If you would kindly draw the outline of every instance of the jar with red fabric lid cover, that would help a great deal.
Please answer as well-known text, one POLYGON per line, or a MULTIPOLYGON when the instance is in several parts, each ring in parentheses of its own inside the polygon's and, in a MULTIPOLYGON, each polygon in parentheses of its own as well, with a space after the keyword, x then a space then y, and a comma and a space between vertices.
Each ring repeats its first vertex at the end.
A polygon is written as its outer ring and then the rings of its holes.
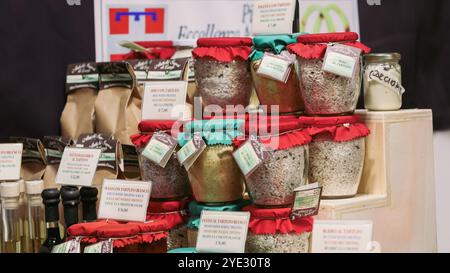
POLYGON ((351 114, 355 111, 361 88, 361 60, 356 62, 352 78, 345 77, 332 73, 323 71, 324 58, 328 48, 338 44, 350 47, 351 51, 355 50, 354 54, 360 55, 370 53, 371 49, 357 41, 359 37, 357 33, 351 32, 344 32, 341 33, 306 34, 299 36, 296 43, 288 46, 288 50, 292 53, 296 54, 299 62, 300 70, 300 85, 306 114, 311 115, 330 115, 351 114))
POLYGON ((249 105, 252 88, 252 81, 249 66, 247 60, 251 52, 252 39, 247 37, 227 37, 223 38, 201 38, 197 40, 197 46, 192 53, 194 59, 195 75, 199 95, 202 97, 203 106, 213 105, 217 105, 225 109, 227 105, 241 105, 245 107, 249 105))
POLYGON ((187 207, 189 201, 190 201, 189 197, 181 200, 160 202, 154 201, 150 201, 147 211, 147 221, 156 220, 163 220, 167 222, 168 226, 167 249, 169 250, 179 248, 183 248, 188 246, 188 234, 186 225, 189 217, 187 207))
POLYGON ((263 148, 268 151, 268 157, 261 165, 246 178, 246 184, 255 205, 266 207, 283 206, 290 206, 294 200, 294 189, 307 183, 308 173, 308 145, 311 139, 309 135, 303 131, 300 125, 298 117, 293 115, 287 116, 268 116, 262 115, 249 120, 246 124, 246 138, 236 138, 233 143, 238 147, 242 145, 249 140, 249 135, 256 135, 263 148))
POLYGON ((140 133, 132 136, 132 141, 137 148, 141 171, 141 176, 144 181, 152 181, 152 186, 151 199, 154 200, 168 199, 172 200, 181 199, 187 196, 191 195, 191 191, 187 173, 183 166, 180 165, 176 157, 177 148, 172 155, 164 168, 142 155, 142 151, 143 151, 155 132, 163 132, 176 138, 179 130, 181 130, 183 123, 179 121, 144 120, 140 122, 139 127, 140 133))
POLYGON ((139 236, 140 242, 138 246, 138 253, 167 253, 167 248, 168 226, 167 221, 163 220, 151 220, 146 222, 128 222, 127 225, 136 225, 139 229, 139 236))
POLYGON ((112 220, 99 220, 99 221, 74 224, 67 229, 68 238, 66 239, 71 240, 76 238, 80 238, 80 249, 82 254, 85 247, 89 245, 97 243, 99 240, 97 236, 97 232, 99 228, 104 226, 109 225, 119 224, 119 222, 112 220))
POLYGON ((341 198, 348 198, 356 195, 361 179, 365 155, 365 137, 369 135, 370 131, 360 120, 357 116, 340 116, 338 117, 301 117, 300 122, 307 132, 311 135, 313 139, 309 146, 310 147, 309 172, 309 183, 318 183, 323 187, 322 194, 322 198, 336 199, 341 198))
POLYGON ((133 43, 137 45, 136 47, 140 47, 145 50, 140 51, 136 50, 131 50, 128 54, 118 55, 114 60, 122 60, 145 59, 170 59, 174 55, 176 51, 176 47, 174 46, 172 41, 137 41, 133 43))
POLYGON ((243 211, 249 211, 251 215, 250 217, 249 228, 247 236, 245 251, 247 253, 305 253, 309 252, 310 237, 313 229, 313 217, 291 218, 291 208, 259 208, 253 205, 243 208, 243 211))

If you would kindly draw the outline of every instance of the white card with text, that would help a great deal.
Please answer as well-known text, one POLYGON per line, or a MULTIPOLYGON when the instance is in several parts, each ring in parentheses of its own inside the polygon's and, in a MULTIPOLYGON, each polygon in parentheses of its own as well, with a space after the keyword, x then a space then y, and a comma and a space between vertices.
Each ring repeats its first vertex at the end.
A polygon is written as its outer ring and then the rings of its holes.
POLYGON ((70 147, 66 147, 64 150, 59 168, 57 174, 56 179, 56 183, 62 185, 90 186, 92 185, 94 176, 96 171, 101 152, 101 149, 76 148, 70 147))
POLYGON ((312 253, 366 253, 373 252, 372 247, 373 249, 374 242, 372 242, 373 230, 373 222, 369 220, 365 221, 341 220, 315 220, 313 228, 312 245, 312 253))
POLYGON ((105 179, 103 183, 99 206, 98 213, 98 219, 110 219, 122 221, 131 221, 144 222, 146 219, 146 214, 151 192, 151 181, 139 181, 115 180, 105 179))
POLYGON ((293 26, 294 16, 295 12, 296 0, 280 0, 276 1, 270 0, 261 0, 254 2, 252 29, 253 35, 287 34, 291 34, 293 31, 293 26))
POLYGON ((187 119, 185 109, 186 105, 187 87, 187 81, 152 81, 145 83, 144 94, 142 109, 142 120, 172 120, 187 119))
POLYGON ((0 144, 0 180, 19 180, 20 176, 21 164, 22 160, 23 144, 21 143, 9 143, 7 144, 0 144))
POLYGON ((250 212, 235 212, 213 211, 209 211, 203 210, 201 214, 199 230, 197 240, 196 250, 199 252, 224 253, 244 253, 250 215, 250 212))

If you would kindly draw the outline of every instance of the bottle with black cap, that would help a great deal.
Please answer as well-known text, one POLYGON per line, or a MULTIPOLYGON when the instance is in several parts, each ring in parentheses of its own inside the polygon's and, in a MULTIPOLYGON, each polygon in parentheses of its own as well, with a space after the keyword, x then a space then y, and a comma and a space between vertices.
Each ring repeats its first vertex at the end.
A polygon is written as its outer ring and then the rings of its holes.
POLYGON ((96 203, 98 199, 97 197, 98 193, 98 192, 97 188, 93 187, 82 187, 80 190, 81 199, 82 205, 82 209, 83 221, 86 222, 92 222, 97 220, 96 203))
POLYGON ((80 193, 77 187, 71 186, 65 186, 61 188, 61 197, 63 205, 64 214, 65 228, 66 232, 70 226, 78 223, 78 206, 80 202, 80 193))
POLYGON ((50 253, 54 246, 62 243, 59 226, 59 210, 58 206, 60 201, 60 191, 56 188, 52 188, 50 189, 45 189, 41 194, 45 208, 45 215, 46 227, 47 231, 46 238, 39 251, 41 253, 50 253))

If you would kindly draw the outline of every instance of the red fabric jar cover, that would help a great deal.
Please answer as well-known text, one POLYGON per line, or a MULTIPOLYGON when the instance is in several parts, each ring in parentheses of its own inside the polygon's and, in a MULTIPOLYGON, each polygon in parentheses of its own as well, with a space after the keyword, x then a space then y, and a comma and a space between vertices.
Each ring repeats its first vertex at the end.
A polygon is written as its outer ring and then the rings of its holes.
POLYGON ((329 134, 334 142, 344 142, 368 136, 370 132, 369 128, 364 124, 360 121, 359 116, 353 115, 351 116, 321 117, 300 117, 299 120, 300 124, 304 127, 306 132, 308 133, 313 137, 319 134, 329 134))
POLYGON ((180 128, 180 132, 182 130, 182 126, 183 122, 181 121, 154 120, 144 120, 139 123, 138 127, 141 133, 137 134, 131 136, 131 140, 137 148, 138 150, 145 147, 152 137, 154 132, 161 131, 171 134, 171 131, 174 125, 176 128, 180 128))
POLYGON ((67 232, 69 236, 68 240, 71 240, 77 237, 81 237, 81 242, 90 244, 98 242, 97 233, 98 228, 99 228, 106 225, 114 224, 118 224, 118 222, 113 220, 102 220, 100 221, 83 223, 79 223, 71 226, 67 229, 67 232))
POLYGON ((97 229, 97 235, 98 239, 103 240, 113 239, 113 248, 120 248, 128 246, 133 244, 137 244, 141 243, 141 239, 139 235, 140 229, 138 225, 134 224, 130 224, 116 224, 106 225, 102 226, 97 229))
POLYGON ((361 49, 364 54, 370 53, 371 49, 363 44, 357 41, 359 37, 357 33, 351 32, 342 32, 340 33, 309 34, 301 35, 297 38, 298 43, 292 44, 287 47, 290 52, 296 54, 296 55, 306 59, 320 59, 324 57, 328 44, 329 43, 341 43, 345 45, 350 46, 361 49))
POLYGON ((249 231, 255 234, 286 234, 291 233, 300 234, 306 232, 311 232, 313 228, 313 217, 294 218, 293 220, 291 217, 291 208, 275 208, 265 209, 259 208, 253 205, 245 207, 241 211, 249 211, 251 215, 249 225, 249 231))
POLYGON ((252 39, 247 37, 225 37, 221 38, 201 38, 197 40, 197 46, 192 52, 194 58, 211 58, 217 61, 222 62, 230 62, 234 60, 242 60, 246 61, 252 51, 251 47, 252 45, 252 39))
POLYGON ((153 242, 167 237, 168 236, 167 229, 168 231, 168 226, 166 221, 164 220, 155 220, 157 221, 152 221, 141 223, 143 222, 129 222, 126 224, 131 225, 135 225, 139 230, 139 235, 140 243, 147 243, 151 244, 153 242))
POLYGON ((177 49, 173 45, 173 41, 140 41, 135 43, 147 49, 146 51, 140 52, 132 51, 124 55, 123 54, 123 59, 127 60, 134 59, 169 59, 173 56, 177 49))
POLYGON ((246 117, 245 128, 246 134, 245 138, 241 137, 234 139, 235 146, 239 147, 249 139, 249 134, 252 133, 258 132, 259 140, 260 142, 269 146, 268 148, 276 150, 285 150, 294 147, 308 144, 311 140, 311 138, 309 134, 303 130, 297 116, 291 115, 289 116, 284 116, 274 117, 270 116, 246 117), (270 136, 274 127, 278 127, 278 135, 274 136, 270 136), (269 136, 260 136, 260 132, 269 134, 269 136))
POLYGON ((189 217, 187 210, 187 206, 189 202, 189 198, 185 198, 181 200, 161 202, 150 201, 149 205, 147 209, 147 221, 151 220, 155 221, 159 220, 163 220, 167 222, 167 228, 171 229, 179 225, 187 222, 189 217))

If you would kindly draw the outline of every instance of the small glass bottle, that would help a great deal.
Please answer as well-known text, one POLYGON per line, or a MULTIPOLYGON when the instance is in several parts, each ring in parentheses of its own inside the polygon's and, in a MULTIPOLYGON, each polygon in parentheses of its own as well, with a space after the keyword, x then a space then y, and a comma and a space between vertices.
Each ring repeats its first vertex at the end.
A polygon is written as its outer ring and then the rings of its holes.
POLYGON ((79 222, 78 215, 78 206, 80 202, 80 193, 77 187, 63 187, 61 190, 61 197, 63 205, 64 211, 65 230, 66 230, 64 238, 67 234, 67 228, 68 228, 72 225, 76 224, 79 222))
POLYGON ((82 208, 83 222, 92 222, 97 220, 96 203, 98 199, 97 194, 98 196, 98 189, 94 187, 82 187, 80 190, 81 201, 82 203, 82 208))
POLYGON ((23 180, 19 180, 20 195, 19 198, 20 220, 20 226, 21 242, 22 252, 25 253, 33 253, 32 242, 30 236, 29 230, 29 226, 27 214, 27 201, 28 203, 25 186, 25 181, 23 180))
POLYGON ((41 253, 50 253, 54 246, 62 243, 59 226, 59 210, 58 206, 60 201, 60 194, 59 190, 55 188, 51 188, 43 191, 41 195, 45 206, 46 235, 46 238, 39 251, 41 253))
POLYGON ((3 253, 21 253, 21 245, 20 222, 20 208, 19 204, 20 188, 19 182, 3 182, 0 186, 2 209, 3 236, 2 240, 3 244, 3 253))
POLYGON ((44 189, 44 182, 41 180, 34 181, 26 181, 27 207, 27 212, 28 234, 28 238, 30 238, 31 244, 31 252, 35 253, 39 252, 39 249, 45 239, 45 220, 44 209, 41 194, 44 189))

